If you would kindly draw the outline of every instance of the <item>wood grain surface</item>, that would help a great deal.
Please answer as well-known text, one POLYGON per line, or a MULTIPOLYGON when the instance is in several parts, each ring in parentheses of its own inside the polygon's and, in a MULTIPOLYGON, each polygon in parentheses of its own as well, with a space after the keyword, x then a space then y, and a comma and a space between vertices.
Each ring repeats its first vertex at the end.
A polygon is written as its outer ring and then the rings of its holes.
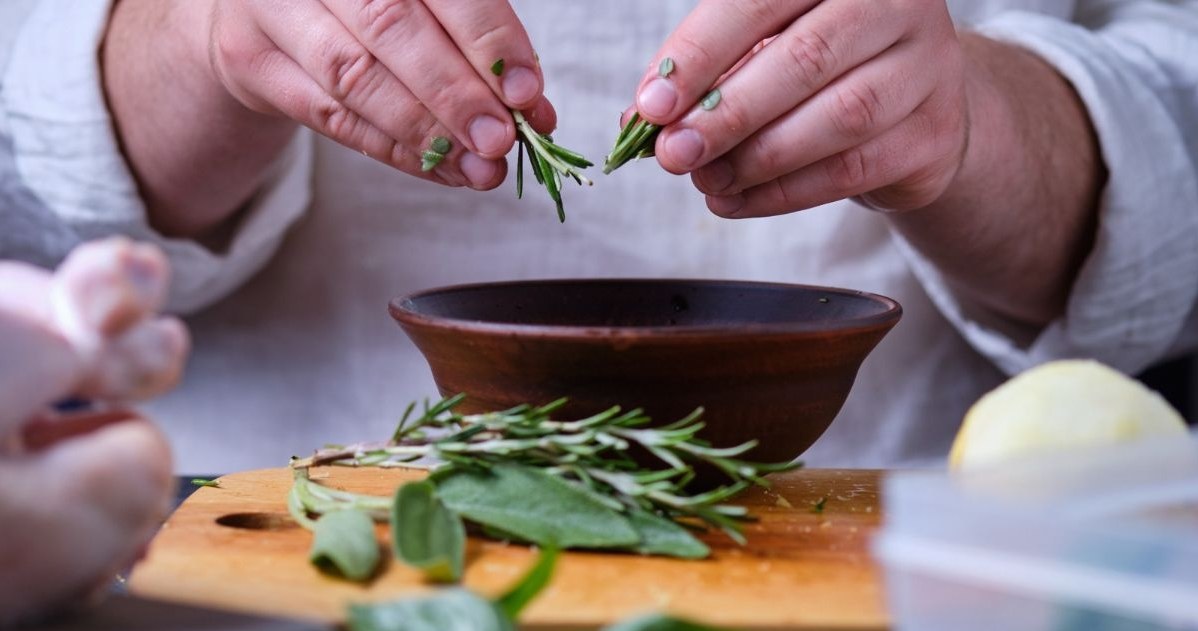
MULTIPOLYGON (((773 477, 773 488, 751 490, 737 499, 761 519, 745 527, 749 545, 742 548, 716 532, 702 537, 714 549, 711 560, 686 561, 621 554, 574 552, 562 555, 553 582, 521 617, 525 629, 588 629, 650 611, 664 611, 738 629, 884 629, 888 626, 879 571, 868 552, 869 536, 880 524, 877 470, 801 470, 773 477), (826 498, 822 512, 812 509, 821 498, 826 498)), ((220 478, 220 488, 200 488, 170 518, 129 580, 130 591, 140 596, 255 613, 340 622, 347 603, 396 599, 430 589, 415 571, 393 562, 370 584, 358 585, 324 576, 306 562, 311 534, 290 522, 284 500, 292 479, 288 469, 244 472, 220 478)), ((536 557, 529 548, 471 538, 468 544, 465 585, 483 594, 493 596, 518 579, 536 557)), ((313 477, 336 488, 385 495, 416 474, 379 469, 323 468, 313 470, 313 477)), ((379 526, 380 545, 387 542, 386 528, 379 526)))

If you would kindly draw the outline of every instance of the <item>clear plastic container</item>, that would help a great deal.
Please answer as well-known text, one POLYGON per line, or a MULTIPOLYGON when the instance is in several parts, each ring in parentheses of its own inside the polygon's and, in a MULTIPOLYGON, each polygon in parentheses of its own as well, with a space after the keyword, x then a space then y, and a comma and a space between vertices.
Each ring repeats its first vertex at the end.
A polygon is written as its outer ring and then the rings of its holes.
POLYGON ((1062 457, 1033 460, 966 475, 931 472, 897 473, 886 480, 884 497, 886 522, 875 542, 875 553, 885 569, 888 597, 896 629, 927 631, 951 630, 1096 631, 1198 630, 1198 437, 1185 440, 1147 441, 1110 450, 1093 450, 1062 457))

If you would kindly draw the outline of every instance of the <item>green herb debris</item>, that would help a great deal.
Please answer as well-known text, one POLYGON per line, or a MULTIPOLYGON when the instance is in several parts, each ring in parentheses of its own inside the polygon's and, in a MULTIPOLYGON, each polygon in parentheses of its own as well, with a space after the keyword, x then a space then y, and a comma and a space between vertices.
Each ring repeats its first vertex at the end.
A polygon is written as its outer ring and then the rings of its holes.
POLYGON ((713 110, 721 102, 722 96, 720 91, 717 87, 707 94, 702 100, 700 104, 703 110, 708 111, 713 110))
MULTIPOLYGON (((375 604, 355 604, 348 607, 347 624, 350 631, 515 631, 520 612, 550 583, 558 555, 554 548, 545 548, 541 552, 535 564, 520 580, 494 601, 490 601, 468 590, 459 588, 443 589, 425 596, 375 604)), ((655 614, 631 620, 607 627, 602 631, 715 631, 719 630, 689 621, 655 614)))
POLYGON ((812 514, 823 514, 828 498, 826 496, 818 499, 812 506, 810 510, 812 514))
POLYGON ((502 76, 505 68, 505 60, 502 58, 498 58, 490 67, 490 71, 496 76, 502 76))
POLYGON ((449 139, 442 136, 437 136, 432 139, 428 149, 422 153, 422 163, 421 167, 422 171, 427 172, 432 170, 443 161, 445 157, 452 149, 453 145, 449 139))
POLYGON ((198 487, 203 487, 220 488, 220 484, 218 480, 209 479, 195 478, 190 481, 191 484, 198 487))

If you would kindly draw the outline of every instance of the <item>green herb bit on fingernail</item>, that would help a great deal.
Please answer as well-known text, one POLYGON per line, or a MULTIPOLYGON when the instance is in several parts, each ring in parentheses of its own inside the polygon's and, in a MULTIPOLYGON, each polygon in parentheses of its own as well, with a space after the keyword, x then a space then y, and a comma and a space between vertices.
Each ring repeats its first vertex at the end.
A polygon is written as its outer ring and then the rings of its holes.
POLYGON ((713 110, 720 103, 722 96, 720 90, 717 88, 708 93, 701 102, 702 109, 708 111, 713 110))
POLYGON ((427 172, 431 171, 442 162, 445 156, 442 154, 430 150, 423 152, 422 157, 421 169, 423 172, 427 172))
POLYGON ((503 74, 505 67, 505 61, 503 58, 499 58, 491 65, 490 69, 492 73, 496 76, 500 76, 503 74))
POLYGON ((671 57, 666 57, 661 60, 659 67, 659 74, 662 78, 666 78, 675 70, 675 64, 671 57))
POLYGON ((447 138, 442 136, 438 136, 433 138, 430 144, 430 149, 434 152, 444 155, 449 153, 452 149, 453 146, 451 141, 447 138))
POLYGON ((429 149, 423 152, 421 156, 422 160, 421 167, 422 171, 427 172, 433 169, 442 162, 446 154, 451 151, 453 146, 451 141, 447 138, 442 136, 437 136, 431 140, 429 149))

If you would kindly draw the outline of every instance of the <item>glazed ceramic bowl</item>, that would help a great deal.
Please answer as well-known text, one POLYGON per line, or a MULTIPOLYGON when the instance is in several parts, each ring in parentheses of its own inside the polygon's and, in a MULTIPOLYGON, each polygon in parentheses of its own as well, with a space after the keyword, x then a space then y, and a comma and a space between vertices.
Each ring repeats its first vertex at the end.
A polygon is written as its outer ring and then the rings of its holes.
POLYGON ((756 439, 761 443, 749 456, 760 461, 785 461, 799 456, 829 427, 848 395, 862 361, 901 317, 901 307, 889 298, 851 290, 753 282, 689 280, 604 280, 527 281, 457 286, 424 291, 393 300, 389 311, 425 356, 441 394, 468 393, 460 410, 470 412, 504 409, 521 403, 542 404, 564 396, 570 400, 561 417, 589 415, 614 405, 642 408, 662 425, 682 417, 698 407, 705 407, 703 437, 719 447, 756 439))

